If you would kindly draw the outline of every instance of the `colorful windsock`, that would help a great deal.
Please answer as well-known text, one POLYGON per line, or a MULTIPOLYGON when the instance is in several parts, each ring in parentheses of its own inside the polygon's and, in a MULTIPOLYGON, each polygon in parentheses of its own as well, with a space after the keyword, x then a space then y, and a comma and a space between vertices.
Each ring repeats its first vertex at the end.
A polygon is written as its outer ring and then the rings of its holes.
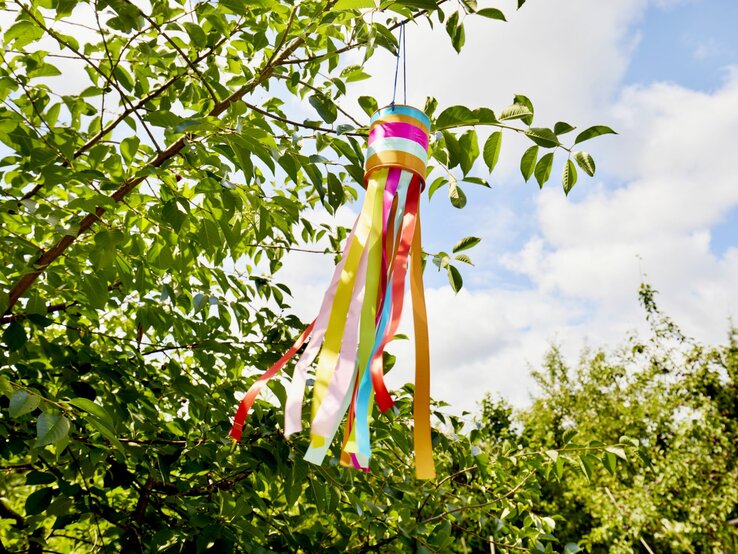
POLYGON ((408 269, 413 308, 415 341, 414 438, 416 474, 419 479, 429 479, 435 476, 431 442, 429 345, 422 275, 422 256, 419 205, 425 179, 430 121, 422 111, 406 105, 392 105, 379 110, 371 118, 364 177, 365 199, 359 216, 347 240, 343 255, 336 269, 317 316, 288 351, 250 387, 238 408, 230 434, 236 440, 240 440, 247 415, 256 397, 270 379, 306 344, 294 370, 285 409, 285 435, 289 435, 302 429, 302 405, 309 372, 315 360, 309 447, 304 459, 317 464, 322 463, 340 425, 345 420, 340 463, 368 471, 371 454, 369 425, 374 401, 383 413, 394 405, 384 381, 383 351, 397 331, 403 307, 408 269))

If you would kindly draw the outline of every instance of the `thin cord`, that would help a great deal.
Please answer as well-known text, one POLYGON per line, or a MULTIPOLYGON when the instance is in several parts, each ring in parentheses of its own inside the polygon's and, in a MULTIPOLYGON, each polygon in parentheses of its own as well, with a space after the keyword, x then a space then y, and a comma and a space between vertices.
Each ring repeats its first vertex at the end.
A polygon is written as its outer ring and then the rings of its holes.
POLYGON ((402 54, 403 66, 403 102, 407 104, 407 84, 406 61, 406 47, 404 22, 400 24, 398 40, 398 46, 393 88, 393 95, 391 105, 394 110, 397 88, 397 82, 398 78, 401 54, 402 54))
POLYGON ((403 63, 403 103, 407 105, 407 83, 406 60, 406 35, 404 25, 404 21, 401 26, 402 32, 403 63))

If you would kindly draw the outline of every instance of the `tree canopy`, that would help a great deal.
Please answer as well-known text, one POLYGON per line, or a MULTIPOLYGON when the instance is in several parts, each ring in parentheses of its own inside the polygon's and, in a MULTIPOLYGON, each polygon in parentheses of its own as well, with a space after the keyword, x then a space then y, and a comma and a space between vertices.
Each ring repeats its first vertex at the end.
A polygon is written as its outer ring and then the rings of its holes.
MULTIPOLYGON (((375 467, 369 476, 337 468, 335 458, 324 467, 310 466, 301 459, 305 438, 283 439, 275 405, 284 402, 284 388, 277 379, 269 384, 273 395, 256 404, 241 445, 226 438, 234 406, 249 384, 284 351, 303 325, 290 311, 290 291, 278 274, 285 251, 327 240, 326 254, 336 251, 347 230, 310 221, 309 209, 333 211, 360 196, 366 123, 378 100, 363 95, 356 106, 345 103, 351 83, 368 78, 363 64, 346 65, 346 54, 355 50, 366 63, 378 49, 397 50, 396 28, 402 23, 435 24, 458 51, 464 46, 464 17, 484 17, 494 26, 506 18, 498 9, 477 9, 476 1, 295 1, 213 2, 16 0, 0 2, 3 24, 0 75, 0 147, 2 248, 0 254, 2 350, 0 363, 0 552, 162 551, 166 552, 465 551, 479 541, 505 551, 574 552, 578 545, 556 539, 557 520, 542 508, 543 484, 577 470, 559 450, 578 449, 612 468, 639 448, 633 443, 573 443, 573 434, 556 446, 520 450, 517 438, 501 441, 480 429, 464 432, 465 420, 436 406, 434 438, 440 477, 432 483, 415 483, 411 467, 411 385, 398 392, 398 411, 377 419, 375 467)), ((613 130, 597 125, 571 135, 574 125, 534 126, 534 104, 519 94, 507 108, 442 106, 430 97, 424 107, 435 125, 429 197, 443 188, 456 209, 467 204, 463 186, 490 186, 472 170, 478 160, 491 174, 500 155, 503 133, 520 133, 532 142, 520 160, 522 178, 548 182, 556 155, 563 157, 562 187, 567 194, 577 181, 577 168, 592 176, 596 165, 580 144, 613 130), (480 146, 478 127, 493 130, 480 146)), ((458 291, 463 282, 455 263, 469 260, 462 251, 479 241, 470 237, 431 257, 458 291)))

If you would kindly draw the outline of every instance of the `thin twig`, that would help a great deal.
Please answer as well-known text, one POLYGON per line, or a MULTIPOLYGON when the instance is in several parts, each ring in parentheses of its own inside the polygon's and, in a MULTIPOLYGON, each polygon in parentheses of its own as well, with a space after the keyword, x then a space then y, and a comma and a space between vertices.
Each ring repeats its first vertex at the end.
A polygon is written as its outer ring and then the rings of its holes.
MULTIPOLYGON (((335 129, 316 126, 298 122, 285 118, 270 112, 244 101, 244 104, 253 111, 277 121, 297 127, 304 128, 325 133, 329 133, 333 134, 337 132, 335 129)), ((359 131, 360 132, 347 132, 342 134, 353 136, 357 136, 366 137, 368 133, 359 131)))
POLYGON ((438 490, 443 484, 453 478, 469 471, 474 471, 478 469, 476 465, 468 467, 449 475, 445 477, 436 484, 433 488, 433 492, 428 493, 423 501, 419 507, 417 512, 417 516, 420 517, 424 508, 434 492, 438 490))
MULTIPOLYGON (((367 38, 362 40, 348 44, 343 47, 336 50, 303 58, 295 58, 286 60, 278 65, 286 65, 307 63, 317 61, 322 61, 331 57, 339 55, 364 45, 368 42, 367 38)), ((420 10, 414 17, 404 19, 388 27, 388 30, 392 31, 397 29, 402 25, 428 14, 432 10, 428 9, 420 10)), ((441 0, 436 3, 434 11, 448 0, 441 0)))
POLYGON ((513 495, 533 476, 533 473, 528 473, 521 481, 505 494, 492 500, 486 502, 475 504, 471 504, 447 510, 442 513, 423 520, 422 523, 427 523, 445 518, 449 515, 463 511, 481 508, 495 504, 500 501, 513 495))
POLYGON ((136 5, 129 0, 125 0, 126 3, 136 8, 139 12, 164 38, 176 51, 187 65, 193 70, 211 97, 213 102, 217 104, 219 100, 216 93, 200 71, 197 66, 166 32, 162 28, 159 24, 155 22, 151 16, 147 14, 136 5))

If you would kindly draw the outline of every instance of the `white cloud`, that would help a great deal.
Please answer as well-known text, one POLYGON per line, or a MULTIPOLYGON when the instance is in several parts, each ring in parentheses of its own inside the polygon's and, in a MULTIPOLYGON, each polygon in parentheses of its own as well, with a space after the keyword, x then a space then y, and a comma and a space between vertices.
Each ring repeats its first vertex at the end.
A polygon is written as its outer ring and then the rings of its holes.
POLYGON ((610 175, 628 177, 627 185, 614 189, 600 185, 567 200, 556 191, 543 191, 536 204, 540 235, 529 240, 521 251, 505 257, 506 266, 528 276, 543 299, 557 293, 571 299, 594 302, 593 331, 605 320, 627 322, 638 318, 632 299, 643 269, 654 286, 662 291, 661 304, 689 332, 704 340, 720 340, 725 334, 728 317, 738 309, 738 292, 732 284, 738 281, 738 250, 730 248, 721 256, 711 250, 711 227, 721 223, 738 204, 738 191, 732 153, 738 149, 738 138, 733 131, 738 125, 738 77, 734 74, 713 95, 666 84, 626 89, 613 109, 615 126, 622 131, 603 155, 610 175))
MULTIPOLYGON (((467 45, 458 57, 437 25, 434 33, 409 28, 409 102, 422 105, 425 95, 437 96, 442 106, 455 104, 503 106, 517 91, 531 96, 542 124, 561 118, 583 125, 606 122, 621 134, 588 144, 600 165, 598 180, 582 179, 567 200, 557 185, 537 194, 532 214, 517 205, 468 206, 468 234, 478 234, 486 239, 472 254, 485 270, 466 274, 469 287, 456 297, 447 286, 427 290, 432 352, 433 396, 450 402, 454 410, 472 409, 485 392, 499 392, 515 404, 526 404, 532 385, 528 367, 538 366, 551 341, 560 342, 572 356, 586 342, 594 346, 617 343, 626 331, 643 323, 636 295, 643 273, 659 291, 661 306, 691 333, 704 340, 722 340, 730 317, 738 310, 738 248, 717 254, 711 250, 712 228, 725 220, 738 204, 738 191, 733 160, 738 147, 738 72, 730 73, 721 89, 708 94, 665 83, 622 88, 622 82, 640 33, 635 27, 649 3, 632 0, 617 2, 583 0, 537 3, 515 13, 507 2, 508 24, 467 18, 467 45), (504 282, 484 260, 500 257, 502 266, 528 279, 504 282), (527 237, 521 249, 505 252, 520 234, 527 237)), ((373 80, 362 82, 353 94, 372 94, 381 102, 390 98, 394 64, 388 55, 372 61, 373 80)), ((412 342, 394 342, 389 349, 398 354, 398 365, 387 379, 394 387, 412 378, 412 342)), ((523 146, 508 138, 497 178, 510 183, 518 170, 515 151, 523 146)), ((315 306, 305 318, 312 316, 330 277, 331 263, 325 274, 303 288, 315 306)), ((426 234, 443 233, 431 222, 423 227, 426 234)), ((673 8, 679 1, 654 2, 658 8, 673 8)))

